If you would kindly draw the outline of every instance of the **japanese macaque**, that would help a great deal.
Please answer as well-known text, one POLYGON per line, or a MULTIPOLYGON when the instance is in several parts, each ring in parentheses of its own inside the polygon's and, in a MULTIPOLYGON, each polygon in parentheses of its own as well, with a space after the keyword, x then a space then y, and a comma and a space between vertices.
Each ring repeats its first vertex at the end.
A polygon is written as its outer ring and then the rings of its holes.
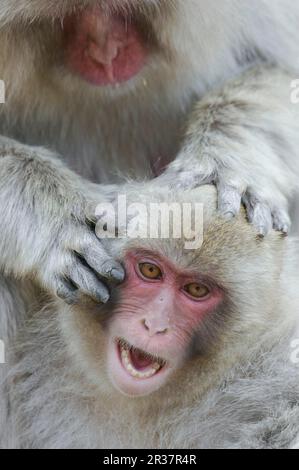
MULTIPOLYGON (((91 302, 84 307, 66 305, 64 301, 44 298, 43 309, 32 314, 20 327, 16 339, 11 342, 6 381, 1 392, 9 404, 6 417, 1 423, 2 429, 1 447, 22 448, 290 448, 298 443, 299 425, 299 367, 293 359, 292 343, 298 338, 298 253, 295 241, 273 231, 264 239, 257 237, 255 229, 247 222, 243 211, 231 222, 216 214, 216 189, 211 186, 203 186, 184 195, 184 202, 198 201, 204 203, 203 242, 197 250, 185 250, 185 239, 128 240, 119 238, 112 242, 112 254, 126 266, 126 280, 113 290, 111 300, 104 305, 91 302)), ((177 196, 168 191, 156 192, 148 198, 134 194, 134 201, 178 201, 177 196)))

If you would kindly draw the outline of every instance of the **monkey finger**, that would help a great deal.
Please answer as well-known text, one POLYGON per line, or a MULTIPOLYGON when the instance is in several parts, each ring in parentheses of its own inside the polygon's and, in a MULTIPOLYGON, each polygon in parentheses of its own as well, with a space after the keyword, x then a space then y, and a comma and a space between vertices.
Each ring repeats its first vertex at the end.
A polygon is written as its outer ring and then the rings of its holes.
POLYGON ((123 281, 125 277, 124 269, 120 263, 109 256, 107 252, 102 245, 99 239, 95 235, 90 241, 90 243, 84 247, 81 248, 79 255, 85 260, 89 267, 93 269, 99 276, 111 281, 119 283, 123 281))
POLYGON ((241 191, 237 188, 231 185, 221 182, 217 184, 218 196, 218 209, 221 214, 228 219, 235 217, 239 213, 241 204, 241 191))
POLYGON ((68 305, 72 305, 78 302, 78 290, 71 282, 71 281, 66 278, 61 276, 56 278, 56 295, 61 299, 65 301, 68 305))
POLYGON ((97 302, 102 303, 107 303, 110 297, 110 294, 108 288, 101 281, 88 267, 83 265, 79 263, 74 263, 69 271, 68 276, 71 281, 74 285, 80 292, 80 294, 86 295, 92 298, 97 302))
POLYGON ((272 212, 273 224, 273 228, 278 231, 282 232, 283 235, 287 235, 290 229, 291 224, 289 215, 288 215, 287 211, 283 210, 276 209, 272 212))
POLYGON ((245 205, 247 210, 247 214, 249 222, 252 223, 257 230, 258 234, 262 237, 266 236, 269 233, 273 226, 271 208, 266 204, 261 202, 255 197, 249 196, 251 195, 246 195, 243 199, 245 205))

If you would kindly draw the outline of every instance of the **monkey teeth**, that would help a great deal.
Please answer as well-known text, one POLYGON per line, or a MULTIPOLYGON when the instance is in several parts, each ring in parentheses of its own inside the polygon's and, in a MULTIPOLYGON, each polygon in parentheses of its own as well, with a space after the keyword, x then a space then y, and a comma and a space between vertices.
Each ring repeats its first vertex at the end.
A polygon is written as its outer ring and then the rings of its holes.
POLYGON ((140 379, 144 379, 149 378, 153 376, 160 370, 162 366, 157 362, 153 362, 150 367, 143 372, 139 370, 136 369, 132 363, 130 355, 130 351, 124 347, 125 346, 120 345, 121 356, 123 365, 129 374, 134 377, 140 379))

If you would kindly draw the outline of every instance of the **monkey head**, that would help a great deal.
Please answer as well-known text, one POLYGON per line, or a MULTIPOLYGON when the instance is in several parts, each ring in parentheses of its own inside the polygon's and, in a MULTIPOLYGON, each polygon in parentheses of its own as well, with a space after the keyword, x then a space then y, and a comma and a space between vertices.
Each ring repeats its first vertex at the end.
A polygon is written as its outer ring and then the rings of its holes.
MULTIPOLYGON (((111 387, 129 396, 139 396, 161 391, 168 385, 167 396, 172 396, 177 387, 192 380, 199 380, 207 357, 223 357, 213 366, 227 367, 243 349, 246 354, 250 345, 273 324, 277 321, 277 307, 283 300, 283 289, 281 285, 281 274, 286 240, 274 231, 265 239, 258 238, 253 227, 248 224, 243 212, 233 221, 223 220, 216 212, 216 188, 207 186, 186 193, 183 199, 203 203, 203 244, 195 250, 186 250, 183 239, 114 240, 112 249, 125 266, 126 278, 123 284, 113 289, 111 301, 104 306, 83 310, 74 307, 69 315, 61 314, 62 322, 67 324, 65 331, 74 338, 76 356, 88 358, 89 367, 85 369, 91 379, 102 387, 111 387)), ((151 193, 150 200, 168 201, 176 197, 168 192, 151 193)), ((134 199, 145 201, 145 197, 135 194, 134 199)))
POLYGON ((109 376, 116 387, 123 392, 132 395, 140 395, 147 394, 161 387, 173 371, 179 367, 183 367, 185 357, 188 352, 190 340, 199 328, 205 317, 212 314, 217 308, 223 298, 223 291, 212 280, 191 269, 182 269, 161 253, 136 248, 125 255, 125 263, 127 278, 120 290, 120 296, 108 328, 110 339, 108 346, 108 362, 109 376))

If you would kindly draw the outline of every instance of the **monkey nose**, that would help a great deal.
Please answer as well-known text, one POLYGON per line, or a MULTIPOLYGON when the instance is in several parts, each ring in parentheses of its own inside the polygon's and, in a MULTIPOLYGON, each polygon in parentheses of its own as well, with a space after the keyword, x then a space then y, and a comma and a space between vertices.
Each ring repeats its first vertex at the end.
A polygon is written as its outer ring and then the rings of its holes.
POLYGON ((148 319, 143 319, 142 322, 144 328, 148 333, 150 337, 152 337, 156 335, 166 334, 167 333, 169 329, 169 325, 156 321, 148 319))

